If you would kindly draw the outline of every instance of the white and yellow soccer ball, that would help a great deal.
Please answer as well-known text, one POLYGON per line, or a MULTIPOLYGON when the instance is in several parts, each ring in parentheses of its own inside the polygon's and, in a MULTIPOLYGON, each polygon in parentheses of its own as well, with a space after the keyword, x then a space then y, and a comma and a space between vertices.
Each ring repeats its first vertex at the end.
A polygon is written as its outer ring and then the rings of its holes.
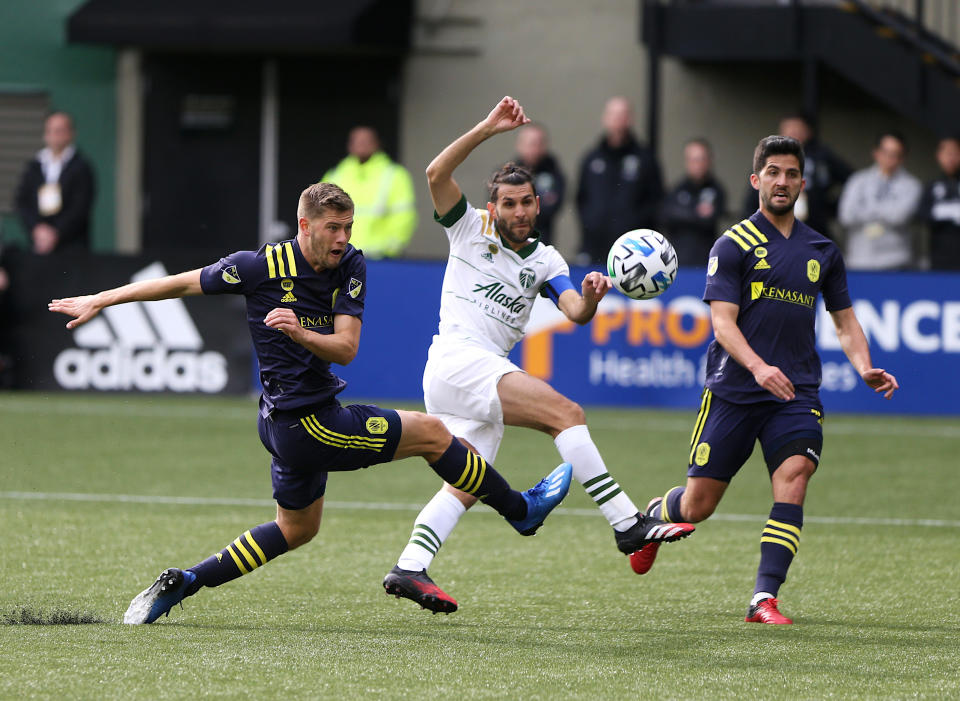
POLYGON ((627 297, 639 300, 654 298, 669 288, 676 278, 678 270, 678 259, 672 244, 659 232, 649 229, 637 229, 622 234, 610 248, 607 258, 607 272, 614 286, 627 297))

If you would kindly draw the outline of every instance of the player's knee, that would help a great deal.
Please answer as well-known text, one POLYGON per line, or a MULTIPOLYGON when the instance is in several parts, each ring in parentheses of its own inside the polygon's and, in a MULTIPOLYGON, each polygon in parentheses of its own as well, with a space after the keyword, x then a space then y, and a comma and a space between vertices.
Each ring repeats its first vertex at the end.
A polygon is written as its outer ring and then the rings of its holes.
POLYGON ((319 520, 309 522, 283 523, 279 524, 284 537, 287 542, 289 550, 292 550, 308 543, 316 536, 319 530, 320 524, 319 520))
POLYGON ((714 512, 716 507, 716 503, 709 499, 697 499, 695 498, 687 499, 685 494, 681 501, 681 505, 682 517, 685 522, 696 523, 703 521, 710 517, 714 512))
POLYGON ((423 446, 422 453, 423 457, 432 462, 440 458, 450 445, 452 436, 441 420, 434 416, 426 414, 416 414, 416 430, 419 444, 423 446))
POLYGON ((586 424, 585 412, 579 404, 563 396, 561 401, 557 402, 553 408, 551 429, 555 432, 559 432, 574 426, 586 424))

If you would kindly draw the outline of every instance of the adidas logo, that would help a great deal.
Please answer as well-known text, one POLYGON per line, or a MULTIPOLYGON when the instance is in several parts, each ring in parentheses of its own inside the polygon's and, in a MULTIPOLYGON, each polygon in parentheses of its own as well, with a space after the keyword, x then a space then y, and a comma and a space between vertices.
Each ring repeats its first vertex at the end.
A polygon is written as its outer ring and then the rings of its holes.
POLYGON ((281 303, 290 303, 298 301, 291 291, 287 291, 281 299, 281 303))
MULTIPOLYGON (((137 302, 105 308, 99 316, 76 330, 72 339, 78 347, 63 350, 54 361, 54 377, 62 388, 72 390, 124 390, 193 392, 217 393, 224 389, 228 381, 227 360, 220 352, 202 351, 203 341, 182 300, 170 299, 150 302, 137 302)), ((162 263, 156 262, 131 276, 131 282, 162 277, 168 274, 162 263)))
POLYGON ((758 270, 770 269, 771 267, 765 259, 760 259, 753 269, 758 270))

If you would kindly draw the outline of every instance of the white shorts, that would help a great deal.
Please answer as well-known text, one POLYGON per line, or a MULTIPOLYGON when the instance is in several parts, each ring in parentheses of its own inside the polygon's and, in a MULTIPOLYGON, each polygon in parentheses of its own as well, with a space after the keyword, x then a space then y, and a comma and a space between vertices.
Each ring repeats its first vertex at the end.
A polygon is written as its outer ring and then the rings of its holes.
POLYGON ((423 377, 424 399, 427 413, 438 417, 453 435, 465 438, 487 462, 494 463, 504 432, 503 412, 497 389, 499 379, 510 372, 524 372, 507 358, 466 343, 438 342, 436 338, 430 347, 423 377))

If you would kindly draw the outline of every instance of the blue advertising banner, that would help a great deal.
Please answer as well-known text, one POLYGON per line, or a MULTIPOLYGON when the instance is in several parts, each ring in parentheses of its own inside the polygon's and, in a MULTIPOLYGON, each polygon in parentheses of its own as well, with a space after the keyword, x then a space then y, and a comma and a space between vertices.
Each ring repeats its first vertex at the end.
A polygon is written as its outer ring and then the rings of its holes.
MULTIPOLYGON (((585 405, 696 408, 703 380, 705 350, 712 337, 709 309, 700 299, 704 282, 702 269, 682 268, 674 285, 658 299, 637 302, 612 291, 602 302, 593 321, 582 328, 568 321, 548 300, 540 299, 535 306, 525 338, 514 350, 510 357, 528 372, 551 383, 558 391, 585 405)), ((849 286, 855 310, 871 344, 874 364, 896 374, 902 388, 889 403, 873 393, 861 381, 842 353, 829 313, 818 306, 818 347, 823 363, 822 398, 827 411, 883 413, 960 414, 960 280, 960 275, 941 273, 849 273, 849 286)), ((368 290, 360 353, 351 366, 336 369, 349 383, 346 396, 422 399, 421 376, 431 338, 437 326, 444 262, 369 261, 368 290)), ((590 269, 572 268, 571 276, 577 283, 590 269)))

